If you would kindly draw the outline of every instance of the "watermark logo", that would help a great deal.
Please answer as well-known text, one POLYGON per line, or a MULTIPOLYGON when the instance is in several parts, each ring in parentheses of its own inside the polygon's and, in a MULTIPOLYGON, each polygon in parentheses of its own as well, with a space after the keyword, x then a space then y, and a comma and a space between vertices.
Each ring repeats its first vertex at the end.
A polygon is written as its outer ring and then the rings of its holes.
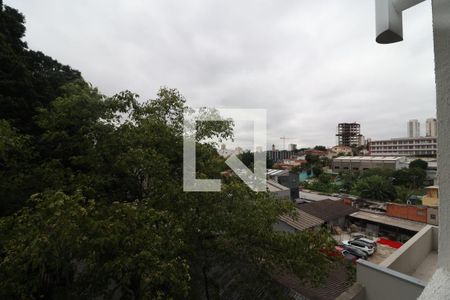
POLYGON ((266 191, 266 153, 262 151, 256 151, 256 145, 266 147, 267 129, 267 111, 264 109, 212 109, 208 110, 202 109, 194 109, 184 114, 183 139, 183 190, 186 192, 219 192, 221 189, 221 183, 220 179, 196 179, 196 142, 198 141, 197 132, 197 126, 198 122, 220 121, 253 121, 253 141, 254 163, 254 173, 240 160, 233 153, 225 162, 252 190, 257 192, 266 191), (208 111, 211 113, 204 113, 208 111))

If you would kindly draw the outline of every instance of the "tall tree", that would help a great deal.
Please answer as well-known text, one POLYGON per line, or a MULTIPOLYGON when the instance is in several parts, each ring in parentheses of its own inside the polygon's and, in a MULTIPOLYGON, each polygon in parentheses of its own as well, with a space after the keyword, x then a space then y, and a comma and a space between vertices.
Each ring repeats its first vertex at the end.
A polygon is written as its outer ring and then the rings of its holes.
MULTIPOLYGON (((111 298, 112 294, 131 299, 206 298, 232 291, 246 299, 256 290, 266 289, 272 277, 280 272, 294 274, 304 281, 317 283, 324 279, 335 261, 323 253, 334 248, 333 239, 325 232, 310 231, 292 234, 274 232, 273 225, 280 215, 294 212, 292 204, 277 200, 267 193, 255 193, 236 178, 224 179, 221 193, 187 193, 183 191, 183 116, 190 111, 183 96, 175 89, 161 88, 154 100, 141 101, 136 94, 126 91, 111 97, 104 96, 95 88, 83 81, 79 73, 40 53, 28 50, 22 39, 25 30, 23 16, 13 9, 6 7, 1 13, 0 56, 0 185, 1 214, 0 223, 0 298, 35 298, 58 299, 79 296, 83 298, 111 298), (217 272, 223 274, 231 264, 239 275, 235 283, 218 280, 217 272)), ((225 161, 219 157, 211 140, 232 138, 233 123, 224 122, 202 122, 197 127, 197 178, 219 178, 225 161)))
POLYGON ((409 164, 409 168, 419 168, 425 170, 427 169, 428 165, 429 164, 425 161, 421 159, 416 159, 409 164))
POLYGON ((355 193, 364 198, 369 199, 375 200, 384 201, 394 200, 396 196, 396 192, 394 187, 390 181, 386 178, 376 175, 371 176, 359 179, 355 184, 353 188, 355 193))

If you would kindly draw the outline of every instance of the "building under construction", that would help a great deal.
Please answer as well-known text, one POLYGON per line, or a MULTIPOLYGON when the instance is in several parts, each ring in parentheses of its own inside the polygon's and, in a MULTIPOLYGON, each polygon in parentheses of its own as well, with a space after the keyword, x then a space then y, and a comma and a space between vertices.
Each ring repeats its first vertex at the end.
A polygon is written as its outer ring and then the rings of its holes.
POLYGON ((337 129, 338 145, 344 146, 348 146, 361 145, 361 142, 362 136, 360 133, 360 124, 356 123, 339 123, 337 129))

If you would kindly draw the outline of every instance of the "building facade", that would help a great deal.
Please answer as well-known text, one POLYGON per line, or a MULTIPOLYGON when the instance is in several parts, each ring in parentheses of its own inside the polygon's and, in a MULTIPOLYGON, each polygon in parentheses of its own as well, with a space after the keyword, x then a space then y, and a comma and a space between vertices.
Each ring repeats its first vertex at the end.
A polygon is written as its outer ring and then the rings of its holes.
POLYGON ((435 118, 430 118, 426 120, 426 136, 429 137, 437 137, 437 119, 435 118))
POLYGON ((288 150, 291 151, 296 151, 297 149, 297 144, 289 144, 288 146, 288 150))
POLYGON ((388 140, 383 140, 371 141, 369 145, 369 152, 371 156, 401 156, 424 157, 436 157, 437 151, 437 137, 417 137, 415 138, 396 138, 388 140))
POLYGON ((345 146, 349 146, 360 145, 361 139, 360 128, 360 124, 356 123, 339 123, 337 129, 337 133, 336 135, 338 139, 338 145, 345 146))
POLYGON ((396 170, 407 167, 406 161, 404 157, 383 157, 361 156, 340 156, 342 157, 333 158, 332 163, 332 168, 333 172, 361 172, 366 170, 371 169, 377 168, 396 170))
POLYGON ((286 159, 291 159, 294 154, 294 152, 293 151, 281 150, 274 150, 270 151, 267 151, 267 157, 274 162, 278 162, 282 161, 286 159))
POLYGON ((412 120, 409 120, 407 124, 407 136, 411 138, 418 137, 420 136, 420 124, 418 120, 416 119, 412 120))

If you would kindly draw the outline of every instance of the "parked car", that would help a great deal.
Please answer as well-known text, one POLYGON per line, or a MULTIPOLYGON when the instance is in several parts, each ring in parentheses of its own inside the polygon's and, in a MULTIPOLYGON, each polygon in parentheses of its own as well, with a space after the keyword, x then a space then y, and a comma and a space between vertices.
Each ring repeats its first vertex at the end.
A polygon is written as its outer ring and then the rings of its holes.
POLYGON ((373 246, 371 246, 357 240, 353 240, 349 241, 347 240, 342 242, 343 244, 348 246, 352 246, 359 249, 360 250, 364 251, 367 255, 372 255, 374 252, 375 251, 373 246))
POLYGON ((360 241, 364 243, 373 247, 374 247, 375 251, 377 248, 377 242, 368 238, 364 237, 358 237, 353 240, 355 240, 360 241))
POLYGON ((347 250, 343 250, 342 254, 346 260, 352 262, 350 263, 356 264, 356 261, 360 258, 352 254, 350 254, 347 250))
POLYGON ((344 251, 342 252, 344 256, 348 254, 350 254, 362 259, 366 260, 368 256, 365 252, 355 247, 346 245, 343 245, 344 251))

